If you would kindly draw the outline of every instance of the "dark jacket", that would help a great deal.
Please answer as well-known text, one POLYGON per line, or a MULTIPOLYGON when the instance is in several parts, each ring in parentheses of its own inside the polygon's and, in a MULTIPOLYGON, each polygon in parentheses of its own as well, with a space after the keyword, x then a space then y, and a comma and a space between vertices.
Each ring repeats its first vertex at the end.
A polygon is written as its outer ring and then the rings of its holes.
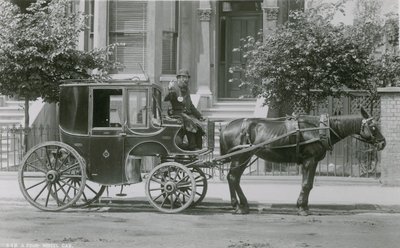
POLYGON ((169 93, 165 96, 164 101, 170 101, 172 107, 172 111, 171 115, 178 116, 182 118, 185 130, 196 134, 199 130, 201 134, 205 134, 204 133, 200 119, 203 118, 201 114, 193 104, 190 97, 188 93, 179 97, 175 91, 169 91, 169 93))
POLYGON ((179 115, 183 113, 187 114, 188 115, 192 115, 196 118, 199 119, 203 116, 201 114, 193 104, 191 100, 190 95, 188 94, 182 96, 182 101, 179 101, 176 93, 172 91, 168 93, 164 99, 164 101, 170 101, 172 108, 172 114, 175 115, 179 115))

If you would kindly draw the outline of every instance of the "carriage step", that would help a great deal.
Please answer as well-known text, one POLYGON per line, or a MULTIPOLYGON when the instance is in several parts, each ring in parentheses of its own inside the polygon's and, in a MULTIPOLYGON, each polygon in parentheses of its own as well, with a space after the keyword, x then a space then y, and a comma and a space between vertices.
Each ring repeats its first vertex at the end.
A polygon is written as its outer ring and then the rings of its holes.
POLYGON ((127 196, 127 195, 128 194, 124 193, 123 192, 124 185, 121 185, 120 193, 117 193, 116 196, 118 196, 122 197, 127 196))

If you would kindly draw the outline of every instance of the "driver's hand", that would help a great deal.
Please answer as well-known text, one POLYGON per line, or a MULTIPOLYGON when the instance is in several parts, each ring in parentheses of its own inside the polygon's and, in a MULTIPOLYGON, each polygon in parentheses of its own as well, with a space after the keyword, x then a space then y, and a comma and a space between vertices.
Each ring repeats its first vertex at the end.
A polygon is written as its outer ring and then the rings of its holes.
POLYGON ((168 88, 169 90, 173 89, 174 86, 176 82, 172 80, 172 81, 169 82, 168 88))
POLYGON ((205 118, 201 116, 199 119, 201 121, 206 121, 206 119, 205 118))

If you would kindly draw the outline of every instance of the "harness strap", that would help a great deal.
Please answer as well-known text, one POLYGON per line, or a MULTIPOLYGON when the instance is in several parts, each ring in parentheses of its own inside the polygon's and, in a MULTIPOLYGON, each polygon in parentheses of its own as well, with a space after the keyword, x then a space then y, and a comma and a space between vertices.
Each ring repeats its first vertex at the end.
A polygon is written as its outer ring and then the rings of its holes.
POLYGON ((332 151, 333 147, 331 143, 330 135, 330 131, 329 118, 328 114, 322 114, 320 117, 320 125, 319 134, 320 140, 325 149, 332 151))
POLYGON ((242 122, 240 134, 241 140, 240 144, 242 145, 246 144, 250 144, 251 147, 252 143, 250 139, 250 135, 248 131, 247 120, 247 118, 244 118, 242 122))
POLYGON ((301 132, 298 124, 298 120, 297 122, 296 129, 296 158, 297 164, 300 164, 301 163, 299 153, 300 155, 300 144, 301 132))

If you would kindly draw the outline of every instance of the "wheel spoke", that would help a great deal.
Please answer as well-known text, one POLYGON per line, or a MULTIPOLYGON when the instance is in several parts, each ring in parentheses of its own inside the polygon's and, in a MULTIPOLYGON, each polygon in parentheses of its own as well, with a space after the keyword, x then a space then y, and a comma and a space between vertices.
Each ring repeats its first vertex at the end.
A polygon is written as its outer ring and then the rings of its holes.
POLYGON ((162 187, 158 188, 154 188, 148 190, 150 191, 154 191, 161 190, 164 188, 162 187))
POLYGON ((29 166, 39 171, 44 173, 45 174, 48 172, 43 169, 33 165, 32 163, 27 163, 27 166, 29 166))
MULTIPOLYGON (((54 185, 54 189, 55 199, 57 203, 57 206, 60 206, 60 202, 59 199, 57 191, 58 193, 58 191, 56 187, 56 183, 52 184, 54 185)), ((61 186, 60 190, 62 188, 61 186)))
POLYGON ((161 181, 156 180, 152 177, 151 176, 150 180, 160 184, 160 185, 164 186, 166 184, 160 180, 161 181))
POLYGON ((45 146, 45 150, 46 158, 48 163, 48 167, 49 165, 50 169, 53 169, 52 165, 50 164, 52 164, 51 161, 48 151, 48 146, 45 146))
POLYGON ((82 194, 83 197, 85 202, 88 202, 88 197, 87 199, 86 195, 84 191, 82 194))
POLYGON ((87 183, 85 187, 87 188, 95 194, 99 193, 96 191, 91 187, 90 187, 87 183))
POLYGON ((44 167, 48 169, 47 166, 47 165, 42 159, 39 155, 38 153, 37 155, 37 150, 35 150, 34 153, 42 165, 46 166, 44 167))
POLYGON ((180 193, 181 194, 185 196, 190 199, 190 195, 184 193, 186 192, 183 191, 179 191, 180 193))
POLYGON ((24 175, 24 178, 38 178, 38 179, 42 178, 46 178, 46 177, 44 174, 43 176, 37 175, 24 175))
POLYGON ((174 205, 173 194, 168 195, 170 196, 170 209, 173 209, 174 205))
POLYGON ((75 186, 69 183, 65 182, 64 181, 60 179, 60 181, 64 183, 64 184, 69 186, 76 190, 78 190, 80 189, 75 186))
POLYGON ((171 180, 176 181, 178 180, 176 180, 179 176, 179 170, 176 170, 174 178, 171 180))
POLYGON ((155 201, 159 198, 165 194, 166 193, 161 192, 158 196, 153 199, 155 201))
POLYGON ((48 193, 46 199, 45 206, 47 207, 48 206, 48 202, 50 197, 51 189, 51 184, 48 188, 48 193))
POLYGON ((45 186, 42 188, 38 194, 34 199, 35 202, 38 198, 48 186, 49 185, 48 181, 45 186))
POLYGON ((188 181, 185 179, 189 179, 190 181, 190 179, 189 175, 184 176, 180 181, 177 182, 178 185, 179 183, 185 180, 186 183, 188 181))
POLYGON ((55 155, 53 154, 54 159, 55 157, 54 165, 54 169, 57 170, 58 158, 59 153, 60 149, 60 148, 58 145, 56 151, 55 155))
POLYGON ((69 195, 69 190, 72 188, 70 187, 69 186, 68 191, 65 191, 64 187, 65 185, 66 184, 62 185, 58 182, 57 183, 60 187, 60 188, 63 192, 65 194, 64 198, 62 202, 65 202, 65 200, 67 197, 70 202, 72 199, 69 195))
POLYGON ((79 163, 77 162, 73 164, 67 168, 59 172, 60 174, 64 174, 63 173, 72 169, 75 167, 78 167, 79 165, 79 163))
POLYGON ((42 179, 42 181, 31 186, 25 189, 27 190, 27 191, 43 183, 47 181, 45 178, 43 181, 42 179))
POLYGON ((183 201, 179 198, 180 192, 178 195, 175 191, 174 193, 176 197, 175 203, 177 199, 181 205, 182 206, 183 206, 185 201, 181 202, 183 201))
MULTIPOLYGON (((163 207, 166 202, 166 200, 167 200, 169 195, 167 193, 167 195, 164 199, 161 204, 161 207, 163 207)), ((165 194, 164 192, 163 194, 165 194)))
POLYGON ((61 175, 60 178, 66 179, 66 178, 70 179, 71 178, 82 178, 82 175, 77 175, 67 174, 63 174, 65 175, 61 175))
POLYGON ((64 165, 68 158, 70 157, 71 153, 70 151, 66 157, 65 157, 61 163, 59 168, 56 168, 57 171, 61 169, 64 165))
MULTIPOLYGON (((65 194, 63 201, 64 202, 65 201, 68 196, 69 198, 69 193, 72 187, 68 185, 69 187, 65 194)), ((64 184, 61 186, 64 187, 66 185, 63 181, 64 184)), ((69 182, 71 181, 70 179, 69 182)))
POLYGON ((178 189, 186 188, 191 187, 191 183, 189 182, 186 182, 182 183, 178 183, 177 186, 178 189))

